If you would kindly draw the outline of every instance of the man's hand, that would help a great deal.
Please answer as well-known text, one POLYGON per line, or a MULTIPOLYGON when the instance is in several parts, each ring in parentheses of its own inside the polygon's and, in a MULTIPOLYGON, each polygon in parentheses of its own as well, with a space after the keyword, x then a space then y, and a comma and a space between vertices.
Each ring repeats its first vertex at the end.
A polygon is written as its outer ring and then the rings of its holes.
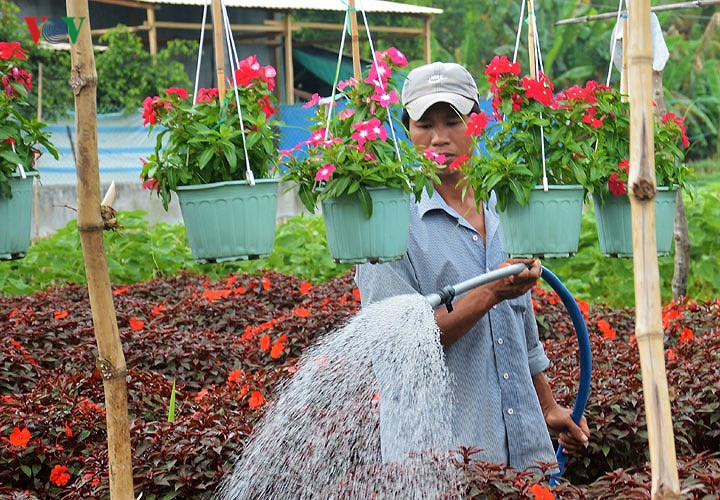
POLYGON ((497 302, 518 297, 523 295, 535 286, 541 274, 541 264, 539 260, 527 259, 507 259, 497 267, 499 268, 518 263, 522 263, 529 267, 520 273, 488 284, 496 298, 497 302))
POLYGON ((585 417, 583 416, 579 426, 575 424, 571 417, 572 410, 555 405, 544 413, 546 423, 551 433, 558 435, 558 441, 563 447, 566 454, 571 455, 576 455, 583 451, 588 446, 590 433, 585 417))

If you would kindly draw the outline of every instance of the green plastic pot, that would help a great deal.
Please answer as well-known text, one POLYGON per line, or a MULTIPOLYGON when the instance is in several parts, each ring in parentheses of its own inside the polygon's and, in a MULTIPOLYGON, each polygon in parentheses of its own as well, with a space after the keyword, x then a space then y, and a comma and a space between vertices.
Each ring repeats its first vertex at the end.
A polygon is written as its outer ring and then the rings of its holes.
POLYGON ((222 262, 260 258, 270 255, 273 249, 276 222, 278 179, 256 179, 256 186, 250 186, 244 181, 231 181, 189 186, 178 186, 177 191, 181 210, 193 257, 200 262, 222 262))
POLYGON ((13 175, 9 180, 12 197, 8 198, 0 196, 0 260, 18 259, 25 256, 30 245, 31 227, 33 204, 33 180, 38 176, 38 172, 26 172, 27 177, 23 179, 18 175, 13 175))
POLYGON ((345 263, 384 262, 402 258, 406 254, 409 229, 409 217, 410 195, 401 189, 384 187, 369 188, 372 199, 373 209, 372 215, 368 220, 365 216, 358 197, 354 194, 324 200, 322 204, 325 227, 330 252, 336 262, 345 263))
POLYGON ((532 190, 529 203, 523 207, 513 199, 508 204, 505 210, 499 213, 503 234, 503 242, 507 253, 512 257, 534 257, 545 258, 568 257, 574 254, 578 247, 583 200, 585 195, 583 187, 579 185, 550 185, 548 191, 544 191, 542 186, 537 186, 532 190))
MULTIPOLYGON (((609 195, 602 202, 594 197, 594 203, 598 236, 601 250, 604 255, 610 257, 633 257, 631 206, 628 195, 617 196, 609 195)), ((655 200, 655 221, 657 252, 659 256, 669 255, 673 239, 673 229, 676 206, 677 188, 659 187, 655 200)))

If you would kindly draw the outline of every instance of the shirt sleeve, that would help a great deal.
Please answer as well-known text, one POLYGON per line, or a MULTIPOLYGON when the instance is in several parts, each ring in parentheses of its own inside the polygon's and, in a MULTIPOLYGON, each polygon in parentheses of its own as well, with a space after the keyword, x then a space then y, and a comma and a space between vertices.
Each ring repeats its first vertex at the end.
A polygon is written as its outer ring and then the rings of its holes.
POLYGON ((379 264, 360 264, 355 267, 355 281, 360 291, 362 307, 394 296, 415 293, 420 293, 420 287, 410 260, 407 255, 403 259, 379 264))
POLYGON ((528 360, 530 372, 533 376, 549 368, 550 362, 545 353, 542 343, 539 338, 537 324, 532 305, 531 293, 527 292, 524 297, 526 304, 525 312, 523 316, 524 327, 528 353, 528 360))

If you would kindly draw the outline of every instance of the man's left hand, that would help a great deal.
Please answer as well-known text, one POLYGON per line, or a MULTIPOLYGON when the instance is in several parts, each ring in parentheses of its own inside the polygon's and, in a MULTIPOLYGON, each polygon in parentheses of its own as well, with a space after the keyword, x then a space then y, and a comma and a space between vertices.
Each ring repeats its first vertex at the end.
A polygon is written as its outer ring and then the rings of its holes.
POLYGON ((585 417, 583 416, 579 425, 575 424, 571 416, 572 410, 556 405, 545 413, 545 420, 550 432, 558 435, 558 441, 563 447, 566 454, 571 455, 576 455, 583 451, 588 446, 590 434, 585 417))

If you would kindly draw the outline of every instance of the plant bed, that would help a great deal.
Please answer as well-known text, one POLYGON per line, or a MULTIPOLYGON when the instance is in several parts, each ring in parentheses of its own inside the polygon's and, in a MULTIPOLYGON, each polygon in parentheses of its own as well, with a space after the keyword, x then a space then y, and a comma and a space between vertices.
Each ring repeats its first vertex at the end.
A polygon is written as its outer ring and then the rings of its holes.
MULTIPOLYGON (((231 275, 216 281, 201 275, 184 273, 173 277, 113 288, 118 320, 127 362, 130 423, 136 493, 146 498, 209 498, 227 472, 279 383, 293 373, 300 354, 311 342, 347 321, 359 308, 359 297, 349 274, 320 285, 282 274, 231 275), (177 384, 175 422, 167 421, 172 382, 177 384)), ((104 400, 102 381, 94 367, 96 350, 86 289, 70 284, 24 297, 0 297, 0 332, 6 343, 0 355, 0 497, 15 498, 100 498, 108 495, 104 400)), ((595 371, 587 415, 592 434, 588 455, 569 459, 565 482, 555 490, 558 498, 602 498, 633 490, 646 497, 650 482, 642 450, 647 450, 637 348, 632 339, 633 311, 581 304, 591 332, 595 371)), ((720 391, 720 300, 667 305, 663 313, 668 349, 668 379, 673 395, 672 408, 680 466, 681 483, 691 499, 719 493, 719 458, 696 454, 716 452, 720 446, 718 395, 720 391)), ((554 361, 548 374, 560 404, 572 405, 577 383, 576 348, 569 318, 555 295, 536 288, 534 301, 548 355, 554 361)), ((547 486, 540 475, 473 461, 469 452, 467 463, 457 462, 466 475, 467 495, 492 498, 525 497, 547 486)))

